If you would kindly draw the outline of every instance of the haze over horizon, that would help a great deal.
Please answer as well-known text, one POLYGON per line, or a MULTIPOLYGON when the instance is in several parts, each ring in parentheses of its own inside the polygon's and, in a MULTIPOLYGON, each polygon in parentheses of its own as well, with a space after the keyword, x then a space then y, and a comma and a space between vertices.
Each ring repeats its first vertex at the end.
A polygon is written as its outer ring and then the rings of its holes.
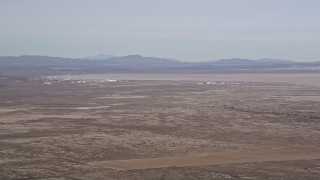
POLYGON ((285 59, 299 61, 311 61, 320 60, 320 1, 306 0, 284 0, 280 1, 248 0, 237 1, 231 0, 176 0, 172 1, 166 0, 157 1, 139 0, 135 1, 99 0, 88 1, 84 0, 67 0, 63 1, 47 0, 30 0, 26 1, 12 0, 1 0, 0 5, 0 19, 1 23, 0 34, 0 56, 42 55, 79 58, 104 53, 120 56, 139 54, 146 56, 164 57, 190 61, 216 60, 220 59, 237 58, 258 59, 262 58, 285 59))

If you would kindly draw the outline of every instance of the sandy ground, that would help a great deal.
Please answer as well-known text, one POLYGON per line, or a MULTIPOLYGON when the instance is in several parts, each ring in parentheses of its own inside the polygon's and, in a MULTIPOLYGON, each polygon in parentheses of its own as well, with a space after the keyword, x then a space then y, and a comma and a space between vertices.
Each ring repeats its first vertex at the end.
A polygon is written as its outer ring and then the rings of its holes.
MULTIPOLYGON (((264 82, 263 75, 259 74, 237 81, 239 75, 213 75, 206 79, 197 78, 190 81, 191 75, 174 80, 167 80, 173 75, 163 75, 162 80, 145 80, 151 78, 143 75, 136 75, 138 79, 111 83, 93 83, 88 78, 86 83, 76 83, 72 80, 59 81, 53 80, 51 85, 44 84, 48 79, 31 79, 1 78, 0 85, 0 179, 318 179, 320 175, 320 115, 320 87, 314 84, 319 82, 316 74, 300 74, 292 77, 272 75, 274 79, 264 82), (223 83, 211 84, 204 84, 209 78, 211 82, 225 79, 223 83), (287 78, 289 83, 280 83, 287 78), (120 167, 113 167, 110 163, 120 167), (231 81, 225 80, 235 78, 231 81)), ((81 79, 83 75, 76 77, 81 79)))

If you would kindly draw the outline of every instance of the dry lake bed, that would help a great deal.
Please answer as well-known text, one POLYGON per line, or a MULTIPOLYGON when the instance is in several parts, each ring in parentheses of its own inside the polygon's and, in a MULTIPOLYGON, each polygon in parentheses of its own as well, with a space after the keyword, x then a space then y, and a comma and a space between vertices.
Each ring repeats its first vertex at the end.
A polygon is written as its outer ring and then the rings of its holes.
POLYGON ((25 78, 10 76, 0 76, 0 179, 152 179, 320 179, 320 74, 300 74, 99 74, 69 75, 25 78))

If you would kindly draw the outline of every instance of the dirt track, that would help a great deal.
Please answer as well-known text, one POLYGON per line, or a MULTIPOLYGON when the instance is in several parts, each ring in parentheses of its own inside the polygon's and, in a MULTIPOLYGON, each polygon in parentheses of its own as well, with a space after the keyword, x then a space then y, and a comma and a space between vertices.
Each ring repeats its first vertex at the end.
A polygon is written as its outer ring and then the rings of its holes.
POLYGON ((178 167, 209 165, 233 164, 238 163, 248 163, 257 162, 276 161, 299 160, 305 160, 320 159, 320 150, 279 150, 277 151, 271 151, 249 152, 223 152, 208 154, 204 154, 189 156, 172 157, 154 158, 141 159, 123 160, 108 161, 92 163, 96 165, 101 165, 105 167, 110 168, 121 170, 151 169, 156 168, 161 168, 173 166, 178 167))

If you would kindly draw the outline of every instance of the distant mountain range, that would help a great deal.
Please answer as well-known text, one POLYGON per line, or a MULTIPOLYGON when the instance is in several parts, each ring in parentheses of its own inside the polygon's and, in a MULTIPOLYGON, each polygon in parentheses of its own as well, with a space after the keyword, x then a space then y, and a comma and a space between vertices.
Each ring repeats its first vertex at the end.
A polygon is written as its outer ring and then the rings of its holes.
POLYGON ((216 61, 210 61, 207 63, 212 63, 218 65, 255 65, 278 64, 290 64, 295 63, 297 62, 287 60, 279 59, 261 59, 253 60, 237 58, 233 58, 231 59, 223 59, 216 61))
POLYGON ((138 63, 161 64, 165 63, 172 64, 182 63, 183 62, 184 64, 188 63, 197 64, 197 63, 201 64, 205 64, 226 65, 251 65, 282 64, 287 64, 300 63, 298 62, 282 59, 268 59, 266 58, 253 60, 240 58, 223 59, 219 60, 204 61, 196 62, 188 62, 176 60, 168 58, 146 57, 144 57, 140 55, 134 55, 115 57, 117 56, 102 54, 98 54, 100 55, 87 57, 84 59, 95 60, 105 60, 105 62, 117 64, 128 63, 134 63, 132 62, 138 63))
POLYGON ((83 59, 77 58, 64 58, 60 57, 40 56, 33 56, 25 55, 23 56, 0 56, 0 62, 2 67, 7 66, 5 67, 20 66, 27 66, 25 67, 34 66, 78 66, 83 67, 81 66, 114 65, 124 65, 133 66, 142 65, 146 66, 151 65, 165 65, 184 64, 184 62, 179 61, 153 57, 144 57, 140 55, 133 55, 116 57, 109 55, 105 55, 91 56, 83 59))
POLYGON ((136 64, 143 65, 153 64, 164 65, 178 64, 182 63, 181 61, 171 60, 162 58, 152 57, 144 57, 140 55, 130 55, 128 56, 114 57, 106 59, 103 62, 107 64, 124 64, 129 65, 127 64, 138 65, 136 64))
POLYGON ((93 60, 104 60, 109 59, 114 57, 116 56, 104 54, 99 54, 95 56, 89 56, 84 58, 84 59, 93 60))
POLYGON ((254 60, 237 58, 227 59, 223 59, 215 61, 187 62, 164 58, 150 57, 146 57, 139 55, 133 55, 116 57, 111 55, 100 54, 100 55, 83 58, 67 58, 43 56, 27 56, 29 55, 21 56, 0 56, 0 70, 4 72, 11 70, 10 72, 26 70, 35 71, 35 70, 40 71, 48 70, 53 71, 76 71, 76 70, 96 73, 94 72, 187 72, 201 72, 205 73, 226 71, 230 72, 257 71, 275 71, 283 70, 281 71, 304 70, 320 70, 320 61, 310 62, 299 62, 280 59, 260 59, 254 60))

